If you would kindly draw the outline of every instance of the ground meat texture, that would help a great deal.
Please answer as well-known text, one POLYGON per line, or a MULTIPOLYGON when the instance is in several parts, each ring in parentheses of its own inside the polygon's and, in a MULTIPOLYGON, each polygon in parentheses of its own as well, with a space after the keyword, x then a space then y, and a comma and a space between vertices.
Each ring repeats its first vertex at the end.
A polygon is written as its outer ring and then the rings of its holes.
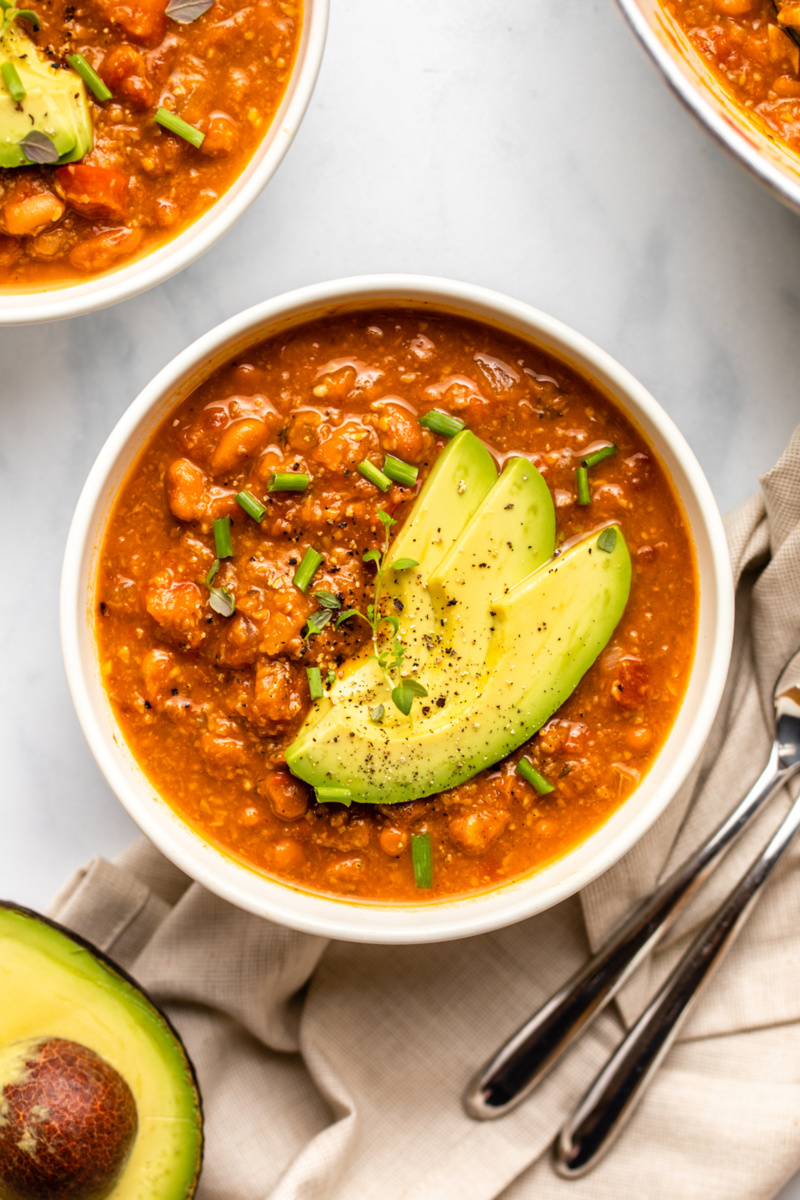
POLYGON ((0 258, 4 288, 48 288, 103 273, 157 248, 207 211, 241 174, 266 133, 283 98, 293 68, 303 19, 302 0, 267 0, 243 7, 237 0, 216 0, 204 15, 185 25, 167 17, 167 0, 86 0, 76 6, 66 0, 51 0, 35 9, 42 29, 25 28, 42 52, 66 67, 66 56, 81 53, 112 91, 112 98, 100 104, 90 97, 95 144, 80 162, 59 167, 37 166, 0 170, 0 258), (199 149, 155 123, 155 113, 162 105, 206 135, 199 149))
POLYGON ((164 419, 122 487, 106 531, 97 580, 97 637, 102 673, 124 736, 158 791, 209 841, 257 870, 305 889, 352 898, 421 903, 489 888, 544 866, 589 835, 626 799, 662 747, 686 686, 696 636, 697 590, 694 556, 683 513, 655 453, 592 384, 536 348, 466 320, 407 309, 350 314, 300 326, 253 347, 210 375, 164 419), (374 569, 362 556, 382 542, 379 508, 402 522, 444 444, 417 421, 432 406, 461 416, 501 460, 524 453, 539 467, 556 500, 558 543, 612 520, 619 522, 632 553, 633 585, 626 613, 602 655, 559 711, 519 751, 459 787, 402 805, 325 805, 286 768, 284 753, 310 708, 307 666, 318 666, 323 684, 370 636, 364 622, 329 623, 318 637, 304 637, 308 617, 321 609, 315 593, 330 592, 344 607, 365 610, 373 595, 374 569), (381 493, 355 470, 361 455, 381 464, 386 452, 419 466, 419 483, 381 493), (212 519, 228 515, 234 556, 222 562, 212 585, 230 590, 236 609, 229 618, 212 609, 206 579, 216 556, 212 519), (591 506, 576 505, 575 469, 583 456, 611 441, 619 451, 590 471, 591 506), (433 858, 433 888, 415 888, 411 839, 427 833, 433 858), (271 471, 299 471, 312 477, 305 493, 268 493, 271 471), (293 583, 294 574, 308 545, 324 557, 305 595, 293 583), (514 771, 523 753, 555 790, 542 797, 514 771), (234 498, 244 488, 267 509, 261 522, 245 514, 234 498))

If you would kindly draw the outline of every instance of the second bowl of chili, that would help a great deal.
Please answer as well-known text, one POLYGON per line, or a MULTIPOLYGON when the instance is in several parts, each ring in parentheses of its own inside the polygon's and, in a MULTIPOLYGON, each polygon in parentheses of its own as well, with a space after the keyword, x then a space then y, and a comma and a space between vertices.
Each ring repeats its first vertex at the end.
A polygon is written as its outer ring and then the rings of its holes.
MULTIPOLYGON (((141 828, 186 872, 235 903, 298 928, 333 936, 379 941, 420 941, 462 936, 514 921, 555 903, 611 865, 657 817, 689 771, 710 727, 724 682, 732 628, 732 593, 724 534, 707 484, 687 446, 651 397, 613 361, 576 334, 524 305, 463 284, 380 276, 305 289, 241 314, 193 345, 152 383, 113 432, 87 482, 69 536, 62 587, 62 640, 72 697, 91 748, 113 788, 141 828), (593 668, 534 737, 515 736, 479 770, 445 779, 444 790, 391 794, 390 779, 347 808, 343 788, 309 790, 295 750, 310 712, 334 701, 349 658, 369 641, 366 625, 391 529, 403 530, 419 511, 414 498, 461 428, 481 450, 492 478, 529 463, 555 516, 556 555, 564 561, 599 530, 598 550, 631 553, 633 583, 623 617, 593 668)), ((423 724, 449 712, 448 693, 428 685, 392 701, 423 724)), ((378 705, 372 722, 405 721, 378 705)), ((404 604, 395 596, 401 637, 404 604)))
POLYGON ((287 150, 308 105, 321 62, 327 24, 328 0, 296 0, 242 8, 225 0, 138 0, 134 3, 95 0, 81 8, 56 0, 45 7, 16 14, 0 38, 0 271, 0 324, 31 323, 94 311, 144 291, 182 269, 211 246, 237 221, 272 177, 287 150), (35 132, 16 145, 13 130, 4 129, 10 114, 32 125, 35 132), (58 121, 39 96, 60 87, 58 121))

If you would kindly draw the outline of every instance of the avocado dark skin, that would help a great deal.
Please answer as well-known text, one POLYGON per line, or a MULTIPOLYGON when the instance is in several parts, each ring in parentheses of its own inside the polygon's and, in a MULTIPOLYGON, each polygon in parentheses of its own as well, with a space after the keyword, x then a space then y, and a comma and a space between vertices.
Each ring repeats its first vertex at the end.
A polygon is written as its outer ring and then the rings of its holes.
POLYGON ((138 1120, 135 1100, 128 1084, 107 1061, 83 1044, 55 1037, 21 1043, 17 1077, 4 1086, 0 1099, 0 1192, 9 1200, 104 1200, 116 1183, 136 1136, 138 1120))

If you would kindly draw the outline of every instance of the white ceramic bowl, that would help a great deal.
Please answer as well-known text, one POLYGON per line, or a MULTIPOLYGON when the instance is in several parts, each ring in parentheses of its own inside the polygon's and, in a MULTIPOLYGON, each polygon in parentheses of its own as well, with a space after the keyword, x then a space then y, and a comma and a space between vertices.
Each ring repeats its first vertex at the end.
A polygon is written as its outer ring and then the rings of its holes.
POLYGON ((301 122, 310 100, 321 64, 328 21, 329 0, 304 0, 304 18, 296 59, 286 92, 265 136, 241 175, 210 209, 173 239, 165 242, 148 254, 101 276, 58 288, 0 291, 0 326, 46 322, 100 310, 136 295, 162 282, 183 269, 216 243, 237 221, 258 196, 278 169, 301 122))
POLYGON ((738 160, 789 206, 800 210, 800 158, 775 138, 757 118, 735 102, 712 71, 707 61, 692 45, 675 21, 666 14, 659 0, 617 0, 618 5, 641 43, 671 88, 706 129, 738 160))
POLYGON ((675 426, 647 391, 613 359, 577 333, 525 304, 466 284, 419 277, 374 276, 327 283, 293 292, 253 307, 206 334, 165 367, 125 413, 104 445, 81 494, 68 538, 61 587, 61 635, 67 678, 79 721, 102 773, 133 819, 162 852, 191 877, 234 904, 294 928, 336 938, 387 943, 436 941, 476 934, 517 921, 545 909, 582 888, 617 861, 658 818, 694 765, 715 717, 728 666, 733 627, 733 594, 728 553, 720 517, 708 484, 694 456, 675 426), (576 849, 538 873, 473 897, 433 903, 395 905, 329 898, 297 890, 244 867, 209 845, 157 796, 123 740, 102 684, 93 630, 98 553, 114 497, 138 452, 165 415, 212 371, 251 344, 286 327, 333 312, 389 303, 405 303, 475 317, 532 341, 591 378, 633 419, 660 457, 682 499, 695 544, 700 578, 700 609, 697 651, 687 693, 671 734, 654 765, 634 793, 606 823, 576 849))

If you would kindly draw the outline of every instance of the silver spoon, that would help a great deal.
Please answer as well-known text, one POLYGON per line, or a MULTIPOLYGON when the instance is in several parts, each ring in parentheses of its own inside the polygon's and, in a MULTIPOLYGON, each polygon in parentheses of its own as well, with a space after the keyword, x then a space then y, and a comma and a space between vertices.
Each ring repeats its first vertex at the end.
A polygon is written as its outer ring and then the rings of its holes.
MULTIPOLYGON (((748 919, 765 884, 800 827, 800 798, 796 800, 774 836, 697 938, 624 1039, 581 1102, 574 1116, 564 1127, 555 1146, 556 1169, 564 1177, 575 1178, 587 1173, 601 1158, 624 1127, 696 1001, 748 919)), ((776 697, 776 744, 780 760, 786 764, 786 778, 800 767, 800 688, 793 687, 776 697)))
POLYGON ((700 848, 633 911, 598 952, 499 1049, 470 1082, 463 1098, 467 1114, 478 1120, 497 1118, 514 1108, 539 1084, 574 1041, 599 1014, 687 906, 754 815, 800 767, 800 651, 785 667, 774 692, 776 734, 765 769, 736 808, 700 848))

